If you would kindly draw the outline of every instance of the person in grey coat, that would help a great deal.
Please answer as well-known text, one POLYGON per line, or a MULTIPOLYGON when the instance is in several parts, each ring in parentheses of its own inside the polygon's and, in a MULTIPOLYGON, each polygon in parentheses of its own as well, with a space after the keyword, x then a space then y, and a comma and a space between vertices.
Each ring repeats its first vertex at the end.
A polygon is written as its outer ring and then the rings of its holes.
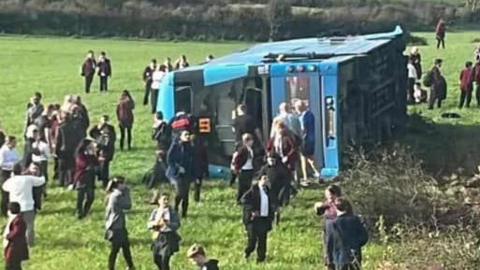
POLYGON ((114 270, 117 256, 120 249, 122 249, 125 260, 128 266, 127 270, 131 270, 135 269, 132 258, 126 225, 125 215, 124 210, 128 210, 132 208, 132 203, 129 190, 125 183, 125 179, 122 177, 116 177, 110 181, 107 187, 108 197, 106 211, 106 224, 105 226, 106 230, 105 239, 112 243, 111 251, 109 256, 108 267, 109 270, 114 270))

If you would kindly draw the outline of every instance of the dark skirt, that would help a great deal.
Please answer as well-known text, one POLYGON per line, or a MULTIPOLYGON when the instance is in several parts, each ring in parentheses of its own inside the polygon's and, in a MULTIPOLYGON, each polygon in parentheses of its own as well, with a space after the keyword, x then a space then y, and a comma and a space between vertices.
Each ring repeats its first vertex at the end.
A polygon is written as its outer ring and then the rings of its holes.
POLYGON ((122 244, 128 241, 128 233, 126 229, 124 228, 122 229, 108 229, 105 233, 105 239, 113 243, 121 245, 122 244))

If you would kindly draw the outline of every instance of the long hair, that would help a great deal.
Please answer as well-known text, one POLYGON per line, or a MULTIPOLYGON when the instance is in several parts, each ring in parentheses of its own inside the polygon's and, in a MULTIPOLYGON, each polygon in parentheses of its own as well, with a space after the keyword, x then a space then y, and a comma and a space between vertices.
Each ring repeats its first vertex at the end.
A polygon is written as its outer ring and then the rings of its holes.
POLYGON ((84 138, 80 143, 77 148, 75 152, 75 154, 76 156, 85 152, 85 151, 90 144, 94 142, 93 141, 87 138, 84 138))

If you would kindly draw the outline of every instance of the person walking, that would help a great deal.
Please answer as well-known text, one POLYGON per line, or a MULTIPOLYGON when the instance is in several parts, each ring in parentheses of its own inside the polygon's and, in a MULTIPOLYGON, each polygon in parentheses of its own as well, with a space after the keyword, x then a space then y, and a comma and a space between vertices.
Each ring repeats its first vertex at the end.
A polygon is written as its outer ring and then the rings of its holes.
POLYGON ((168 165, 166 175, 175 188, 176 192, 175 201, 175 211, 178 212, 180 204, 182 205, 182 210, 181 214, 183 218, 187 217, 187 214, 189 202, 189 192, 191 181, 195 175, 194 168, 195 157, 192 145, 191 143, 190 132, 185 130, 181 132, 179 137, 173 141, 167 154, 167 161, 168 165))
POLYGON ((461 71, 459 79, 460 83, 460 90, 461 90, 459 106, 460 110, 462 107, 463 109, 464 103, 468 109, 470 106, 472 96, 473 88, 474 75, 474 71, 472 67, 473 65, 471 61, 467 61, 465 65, 465 69, 461 71), (466 100, 466 105, 465 103, 466 100))
POLYGON ((23 217, 21 213, 21 205, 17 202, 10 202, 8 206, 9 218, 3 234, 4 238, 4 248, 5 270, 22 270, 22 262, 29 259, 29 252, 26 238, 26 234, 27 226, 23 217))
POLYGON ((285 102, 284 102, 279 105, 279 114, 273 119, 272 124, 271 130, 270 137, 273 137, 275 133, 275 127, 276 123, 283 122, 287 127, 292 134, 293 135, 299 137, 297 138, 301 138, 302 136, 301 124, 298 117, 291 112, 291 109, 289 104, 285 102))
POLYGON ((272 201, 268 186, 270 180, 263 174, 257 184, 253 185, 243 196, 241 200, 244 208, 243 211, 243 220, 247 233, 247 246, 245 250, 245 258, 248 259, 253 251, 257 250, 257 262, 264 262, 266 259, 268 233, 272 228, 272 223, 274 212, 272 201))
POLYGON ((177 212, 169 206, 169 196, 166 194, 161 194, 156 200, 158 207, 152 211, 147 225, 152 232, 153 245, 152 243, 153 259, 155 264, 159 270, 170 270, 170 259, 175 253, 179 251, 179 245, 181 238, 177 232, 181 225, 177 212))
POLYGON ((408 88, 407 96, 407 100, 409 104, 414 104, 414 88, 416 81, 418 77, 417 75, 417 71, 414 65, 413 64, 413 59, 411 58, 408 59, 407 70, 408 75, 407 84, 407 90, 408 88))
POLYGON ((27 104, 26 123, 25 128, 25 132, 26 134, 26 130, 30 125, 34 124, 37 124, 41 117, 44 111, 45 111, 44 106, 41 102, 42 98, 42 96, 40 92, 35 92, 29 103, 27 104))
POLYGON ((194 263, 199 267, 199 270, 219 270, 219 269, 218 265, 219 261, 214 259, 208 259, 206 253, 205 249, 202 245, 194 244, 188 249, 187 253, 187 257, 194 263))
POLYGON ((156 59, 152 59, 148 66, 144 69, 142 76, 145 86, 145 91, 144 95, 143 104, 144 106, 148 104, 149 99, 152 87, 153 78, 153 74, 156 69, 157 63, 156 59))
POLYGON ((238 175, 239 182, 238 187, 236 201, 239 205, 241 203, 241 199, 244 194, 248 191, 252 184, 252 180, 254 175, 254 167, 253 162, 254 158, 253 145, 253 137, 250 133, 245 133, 242 137, 242 146, 238 150, 233 161, 234 169, 235 174, 238 175))
POLYGON ((98 65, 98 74, 100 81, 100 92, 107 92, 108 90, 108 80, 112 75, 112 71, 111 62, 109 58, 107 58, 106 54, 103 50, 100 54, 97 65, 98 65))
POLYGON ((134 270, 135 268, 132 257, 126 224, 125 210, 130 210, 132 207, 132 202, 129 189, 125 182, 126 182, 124 177, 114 177, 109 183, 106 190, 107 192, 107 202, 105 220, 106 220, 105 227, 106 230, 105 235, 105 239, 111 242, 111 249, 108 261, 108 270, 114 270, 117 256, 121 248, 125 260, 128 267, 127 270, 134 270))
POLYGON ((94 143, 89 139, 84 139, 77 148, 75 163, 74 186, 77 191, 77 207, 76 205, 78 219, 82 219, 88 215, 94 200, 95 192, 94 194, 95 186, 95 170, 97 163, 96 153, 94 143))
POLYGON ((156 141, 157 149, 163 151, 167 152, 169 147, 171 144, 172 136, 171 127, 163 118, 163 113, 158 111, 155 115, 154 121, 152 129, 152 139, 156 141))
POLYGON ((422 60, 419 48, 417 47, 412 47, 411 51, 410 52, 409 59, 413 60, 412 61, 412 63, 415 68, 417 76, 417 80, 420 80, 422 76, 422 66, 421 62, 422 60))
POLYGON ((166 74, 166 66, 164 65, 157 65, 155 70, 152 75, 151 94, 151 110, 152 114, 156 113, 157 104, 158 100, 158 95, 161 83, 166 74))
POLYGON ((33 246, 35 238, 35 215, 36 215, 34 206, 35 204, 33 193, 34 187, 39 187, 45 185, 45 177, 39 177, 28 175, 22 175, 22 166, 18 163, 14 165, 13 172, 13 176, 3 183, 2 189, 9 194, 9 202, 18 202, 21 207, 21 212, 27 226, 26 237, 29 246, 33 246))
MULTIPOLYGON (((6 141, 0 149, 0 168, 1 172, 0 177, 1 182, 0 183, 2 185, 11 177, 13 170, 14 166, 20 161, 20 157, 16 149, 17 142, 16 137, 12 136, 7 136, 6 141)), ((9 196, 8 192, 7 192, 2 189, 1 194, 2 195, 1 200, 1 213, 3 216, 7 216, 8 202, 9 196)))
POLYGON ((437 45, 437 49, 441 49, 440 48, 441 45, 444 50, 445 48, 445 44, 446 26, 445 21, 442 19, 440 19, 436 27, 436 33, 437 45))
POLYGON ((294 139, 290 135, 287 127, 283 122, 279 122, 276 126, 274 136, 268 141, 266 149, 267 149, 267 153, 272 154, 276 154, 280 156, 282 161, 289 169, 293 173, 294 173, 298 155, 297 150, 297 146, 294 139))
POLYGON ((91 50, 88 52, 83 64, 82 63, 81 72, 81 76, 84 77, 85 81, 85 93, 89 93, 91 88, 91 84, 92 84, 96 68, 97 68, 97 64, 94 57, 94 52, 91 50))
POLYGON ((430 92, 428 110, 432 110, 436 101, 437 107, 440 108, 442 101, 446 96, 446 82, 441 73, 441 68, 443 63, 443 59, 436 59, 432 68, 426 76, 425 80, 426 79, 430 81, 429 84, 431 85, 425 85, 431 87, 430 92))
POLYGON ((114 159, 115 147, 116 135, 114 127, 109 123, 109 115, 104 115, 100 118, 100 122, 90 130, 89 135, 95 140, 97 147, 97 153, 99 164, 99 171, 98 178, 102 183, 104 189, 107 186, 109 178, 110 172, 110 162, 114 159))
POLYGON ((190 66, 190 65, 187 59, 186 55, 181 55, 179 59, 176 60, 175 65, 175 70, 179 70, 184 69, 190 66))
POLYGON ((121 96, 116 110, 117 118, 119 124, 120 134, 120 150, 122 151, 124 150, 125 134, 127 137, 127 149, 131 151, 132 139, 132 131, 134 120, 134 115, 133 111, 135 107, 135 103, 133 99, 128 90, 124 90, 121 96))
POLYGON ((31 158, 33 163, 38 165, 39 169, 39 174, 45 177, 45 185, 42 192, 46 196, 47 192, 46 191, 47 184, 49 179, 48 174, 48 161, 50 157, 50 148, 44 137, 42 137, 40 132, 34 132, 34 141, 32 144, 32 156, 31 158))

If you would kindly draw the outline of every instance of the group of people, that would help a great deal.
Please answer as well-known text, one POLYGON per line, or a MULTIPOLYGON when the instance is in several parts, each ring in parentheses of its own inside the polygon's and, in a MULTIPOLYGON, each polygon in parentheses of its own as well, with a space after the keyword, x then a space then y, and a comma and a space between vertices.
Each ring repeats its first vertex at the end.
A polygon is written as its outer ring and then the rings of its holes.
POLYGON ((89 94, 94 77, 96 72, 99 78, 100 92, 108 92, 108 81, 112 74, 111 60, 107 57, 106 52, 102 51, 99 56, 98 60, 95 60, 94 52, 91 50, 88 51, 85 59, 81 67, 81 76, 84 77, 85 83, 85 93, 89 94))

